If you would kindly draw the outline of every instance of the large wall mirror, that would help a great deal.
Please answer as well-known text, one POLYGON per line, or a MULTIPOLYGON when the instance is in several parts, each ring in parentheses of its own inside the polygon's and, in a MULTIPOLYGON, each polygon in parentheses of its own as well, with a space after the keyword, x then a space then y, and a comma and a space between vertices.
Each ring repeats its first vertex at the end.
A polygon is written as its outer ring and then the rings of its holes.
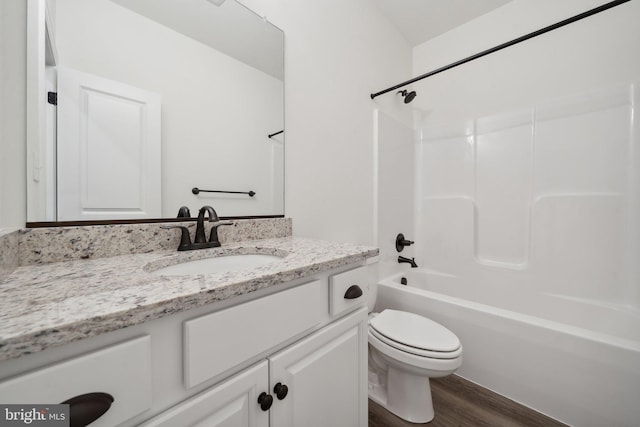
POLYGON ((201 206, 211 204, 222 217, 283 215, 284 204, 283 32, 234 0, 29 0, 28 104, 27 157, 28 222, 175 218, 185 205, 194 217, 201 206))

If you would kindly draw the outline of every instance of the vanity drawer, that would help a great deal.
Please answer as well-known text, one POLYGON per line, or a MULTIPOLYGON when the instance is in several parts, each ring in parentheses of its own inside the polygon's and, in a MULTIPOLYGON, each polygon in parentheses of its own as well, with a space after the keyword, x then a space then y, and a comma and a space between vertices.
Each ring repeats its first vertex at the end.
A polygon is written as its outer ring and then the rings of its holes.
POLYGON ((185 386, 189 388, 208 380, 312 328, 320 323, 327 314, 327 305, 322 296, 322 286, 327 283, 317 280, 312 282, 191 320, 184 322, 184 334, 185 386))
POLYGON ((0 382, 0 401, 4 404, 52 404, 61 403, 71 398, 90 393, 107 393, 113 397, 113 402, 107 412, 90 425, 94 427, 117 425, 149 409, 152 405, 150 336, 143 336, 44 368, 0 382))
POLYGON ((368 281, 369 276, 367 267, 363 266, 331 276, 329 280, 329 296, 330 302, 329 307, 330 313, 333 317, 361 306, 366 303, 369 288, 368 281))

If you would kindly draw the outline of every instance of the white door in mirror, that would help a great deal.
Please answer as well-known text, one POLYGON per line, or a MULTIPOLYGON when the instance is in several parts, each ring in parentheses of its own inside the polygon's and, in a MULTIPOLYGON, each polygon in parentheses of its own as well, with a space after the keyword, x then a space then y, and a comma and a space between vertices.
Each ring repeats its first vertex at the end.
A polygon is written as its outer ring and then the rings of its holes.
POLYGON ((64 67, 58 68, 58 220, 89 220, 139 218, 161 218, 161 98, 159 94, 93 75, 64 67))

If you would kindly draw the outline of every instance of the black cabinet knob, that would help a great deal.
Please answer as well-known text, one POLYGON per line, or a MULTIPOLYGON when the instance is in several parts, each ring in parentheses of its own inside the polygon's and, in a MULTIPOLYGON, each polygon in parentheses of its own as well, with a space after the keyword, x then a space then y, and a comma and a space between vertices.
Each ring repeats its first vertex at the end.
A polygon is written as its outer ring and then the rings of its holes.
POLYGON ((282 400, 287 396, 288 392, 288 386, 285 385, 279 382, 274 386, 274 393, 275 393, 278 400, 282 400))
POLYGON ((357 285, 353 285, 349 287, 345 293, 344 298, 347 299, 354 299, 358 298, 363 295, 363 292, 361 288, 357 285))
POLYGON ((272 405, 273 403, 273 397, 265 392, 263 392, 259 395, 258 400, 258 404, 259 402, 260 406, 263 411, 268 411, 272 405))
POLYGON ((84 427, 96 420, 109 410, 114 399, 110 394, 98 392, 76 396, 61 403, 70 405, 70 427, 84 427))

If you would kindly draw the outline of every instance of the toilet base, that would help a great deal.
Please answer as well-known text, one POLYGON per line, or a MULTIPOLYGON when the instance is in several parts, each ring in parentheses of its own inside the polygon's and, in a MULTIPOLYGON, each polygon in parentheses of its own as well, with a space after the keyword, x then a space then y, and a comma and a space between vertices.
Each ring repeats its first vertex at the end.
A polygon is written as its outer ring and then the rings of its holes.
POLYGON ((407 373, 388 365, 386 376, 370 371, 369 378, 369 398, 395 415, 407 421, 414 423, 426 423, 434 419, 434 413, 429 378, 407 373))

